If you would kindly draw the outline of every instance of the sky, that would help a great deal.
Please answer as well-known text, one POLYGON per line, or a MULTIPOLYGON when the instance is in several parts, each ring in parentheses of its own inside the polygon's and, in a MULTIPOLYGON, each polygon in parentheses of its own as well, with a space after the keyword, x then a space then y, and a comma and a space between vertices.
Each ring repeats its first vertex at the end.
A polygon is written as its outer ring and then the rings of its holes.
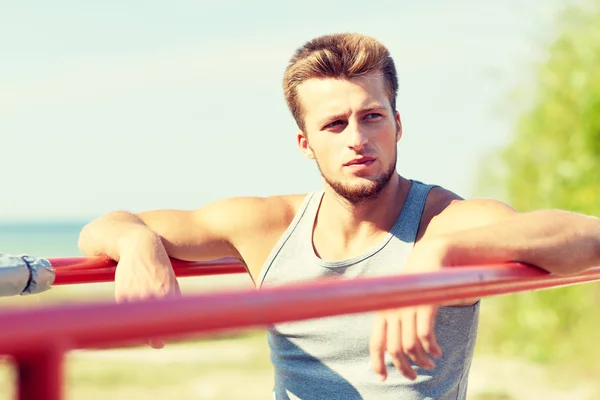
POLYGON ((339 32, 358 32, 375 37, 390 49, 399 73, 398 109, 403 121, 403 137, 398 146, 398 172, 407 177, 443 186, 465 197, 474 196, 473 185, 482 160, 493 150, 510 140, 514 117, 509 99, 510 91, 527 84, 545 38, 553 32, 555 12, 569 0, 446 1, 442 0, 358 2, 353 0, 207 1, 178 0, 164 1, 0 1, 0 220, 87 220, 116 209, 134 211, 162 208, 193 209, 223 197, 305 193, 323 186, 315 164, 301 155, 295 143, 296 126, 284 102, 281 84, 284 69, 295 49, 318 35, 339 32))

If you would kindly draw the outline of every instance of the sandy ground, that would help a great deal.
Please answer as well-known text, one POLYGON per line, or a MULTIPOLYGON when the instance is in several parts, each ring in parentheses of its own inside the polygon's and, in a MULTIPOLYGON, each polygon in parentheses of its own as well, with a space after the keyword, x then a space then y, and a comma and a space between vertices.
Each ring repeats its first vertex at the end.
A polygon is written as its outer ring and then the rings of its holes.
MULTIPOLYGON (((166 348, 160 351, 149 349, 100 351, 84 351, 72 353, 72 360, 109 360, 117 363, 125 359, 162 368, 172 365, 188 365, 197 367, 201 364, 207 367, 198 377, 187 382, 177 391, 184 390, 193 398, 202 399, 268 399, 272 380, 271 369, 262 367, 254 370, 210 372, 210 365, 218 358, 229 363, 245 365, 250 364, 260 350, 241 343, 234 344, 223 341, 207 347, 195 348, 166 348)), ((545 368, 515 359, 504 359, 493 356, 477 356, 473 362, 470 378, 468 400, 527 400, 534 399, 557 400, 585 400, 600 399, 600 392, 589 384, 574 382, 560 382, 553 379, 545 368)), ((117 398, 127 398, 128 390, 119 390, 117 398)), ((168 398, 155 391, 154 398, 168 398)), ((74 388, 81 396, 86 392, 74 388)), ((137 398, 142 395, 137 392, 137 398)))

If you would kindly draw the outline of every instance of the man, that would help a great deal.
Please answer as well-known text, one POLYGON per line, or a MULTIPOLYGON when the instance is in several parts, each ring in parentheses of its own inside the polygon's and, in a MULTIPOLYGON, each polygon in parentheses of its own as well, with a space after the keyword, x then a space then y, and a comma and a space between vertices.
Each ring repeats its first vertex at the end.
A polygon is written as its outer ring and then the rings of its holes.
MULTIPOLYGON (((206 260, 233 256, 244 262, 257 288, 335 276, 345 279, 430 271, 446 266, 511 261, 527 262, 557 273, 573 273, 600 263, 600 223, 594 218, 552 210, 519 215, 507 205, 491 200, 465 200, 443 188, 408 179, 396 173, 396 146, 402 135, 402 125, 395 101, 398 87, 395 65, 386 48, 374 39, 353 33, 318 37, 297 50, 285 73, 283 85, 287 102, 298 126, 297 143, 303 155, 315 160, 325 181, 323 190, 307 194, 259 198, 233 198, 217 201, 194 211, 163 210, 138 213, 114 212, 90 223, 81 231, 80 248, 85 255, 105 254, 119 261, 115 280, 117 301, 176 295, 180 292, 168 256, 184 260, 206 260)), ((467 378, 477 332, 478 298, 437 307, 423 307, 330 317, 269 326, 269 340, 275 372, 275 395, 277 399, 424 399, 465 399, 467 378)))

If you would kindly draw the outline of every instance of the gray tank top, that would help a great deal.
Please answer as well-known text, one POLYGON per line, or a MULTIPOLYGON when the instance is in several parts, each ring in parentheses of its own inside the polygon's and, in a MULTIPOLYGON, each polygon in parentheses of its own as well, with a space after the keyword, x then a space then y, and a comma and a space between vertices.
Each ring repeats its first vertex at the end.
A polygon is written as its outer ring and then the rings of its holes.
MULTIPOLYGON (((418 377, 416 381, 410 381, 399 373, 386 352, 387 380, 380 383, 370 365, 369 342, 374 323, 374 312, 361 313, 276 324, 268 327, 268 339, 274 371, 274 396, 276 400, 313 399, 333 400, 372 399, 380 400, 393 399, 411 400, 432 399, 466 399, 468 374, 476 340, 479 307, 479 303, 472 306, 458 307, 440 307, 436 322, 436 335, 444 355, 436 361, 436 370, 430 371, 416 367, 418 377)), ((400 215, 391 231, 380 245, 365 253, 354 258, 330 262, 317 258, 312 245, 312 231, 323 193, 315 192, 307 196, 292 222, 273 250, 262 269, 257 282, 259 288, 330 277, 350 278, 395 275, 401 272, 413 248, 425 202, 431 186, 413 180, 410 190, 400 215)))

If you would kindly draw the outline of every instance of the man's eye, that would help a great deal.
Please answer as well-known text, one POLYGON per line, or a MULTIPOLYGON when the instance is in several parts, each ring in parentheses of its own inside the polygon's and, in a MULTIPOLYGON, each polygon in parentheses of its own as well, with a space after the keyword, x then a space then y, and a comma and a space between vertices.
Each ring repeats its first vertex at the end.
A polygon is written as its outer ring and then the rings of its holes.
POLYGON ((382 117, 382 115, 378 113, 369 113, 371 114, 367 114, 365 118, 370 119, 376 119, 380 117, 382 117))
POLYGON ((336 120, 324 126, 324 130, 325 129, 331 128, 344 123, 342 120, 336 120))

